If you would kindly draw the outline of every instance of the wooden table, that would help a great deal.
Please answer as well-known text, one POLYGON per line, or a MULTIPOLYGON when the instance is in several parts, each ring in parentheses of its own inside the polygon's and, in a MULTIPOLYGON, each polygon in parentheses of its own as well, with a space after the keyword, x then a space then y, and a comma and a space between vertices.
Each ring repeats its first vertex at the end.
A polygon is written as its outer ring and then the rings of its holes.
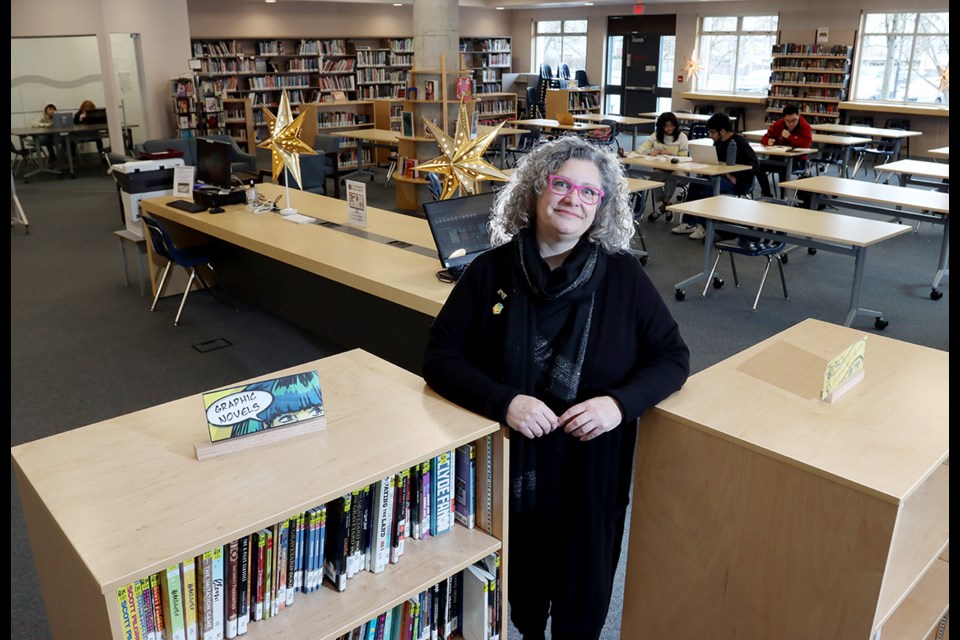
POLYGON ((697 163, 691 161, 672 164, 666 156, 639 156, 631 157, 629 155, 621 160, 627 168, 640 168, 640 170, 654 170, 685 174, 681 179, 686 182, 706 185, 711 187, 713 195, 719 195, 720 191, 721 179, 725 174, 752 169, 749 165, 712 165, 697 163))
POLYGON ((510 123, 521 127, 525 125, 540 127, 541 129, 556 130, 568 132, 587 133, 604 127, 601 125, 584 122, 575 122, 569 125, 559 123, 556 119, 536 118, 530 119, 509 120, 510 123))
POLYGON ((818 399, 827 362, 865 333, 810 318, 688 378, 682 389, 642 414, 637 445, 622 621, 622 639, 869 640, 874 638, 919 640, 936 637, 936 626, 949 605, 949 353, 875 335, 867 337, 864 379, 832 405, 818 399))
POLYGON ((904 138, 919 136, 923 133, 918 131, 872 127, 857 125, 827 124, 815 124, 810 126, 814 131, 871 138, 888 138, 894 140, 894 149, 893 158, 898 160, 904 138))
MULTIPOLYGON (((348 205, 342 200, 290 189, 290 204, 302 214, 317 219, 321 224, 297 224, 283 220, 277 213, 252 214, 242 205, 226 205, 224 214, 188 213, 166 206, 173 196, 141 200, 144 212, 172 223, 175 241, 209 242, 219 277, 225 281, 234 296, 265 309, 346 348, 361 347, 413 371, 419 371, 430 324, 453 288, 435 277, 441 266, 426 219, 368 207, 368 228, 358 229, 347 226, 348 205)), ((154 293, 164 261, 158 260, 148 245, 148 264, 154 293)), ((270 200, 284 193, 282 185, 264 184, 259 189, 270 200)), ((165 291, 172 295, 182 291, 186 278, 167 286, 165 291)))
POLYGON ((949 160, 949 147, 941 147, 937 148, 928 150, 929 155, 937 159, 949 160))
POLYGON ((824 176, 819 176, 782 183, 781 188, 802 190, 812 193, 810 208, 816 211, 820 196, 831 196, 830 204, 877 214, 888 215, 896 219, 904 218, 943 225, 943 234, 937 269, 931 289, 930 299, 937 300, 943 296, 938 287, 943 276, 948 275, 949 247, 949 194, 901 186, 869 183, 864 181, 824 176))
MULTIPOLYGON (((821 152, 823 146, 835 146, 843 148, 843 153, 839 170, 839 175, 849 177, 850 152, 852 147, 864 145, 870 143, 870 138, 840 135, 819 134, 815 132, 812 137, 812 142, 821 146, 821 152)), ((766 134, 767 129, 747 131, 742 134, 749 140, 760 140, 766 134)))
MULTIPOLYGON (((783 164, 785 169, 785 174, 788 178, 793 175, 794 165, 794 159, 798 157, 808 156, 815 157, 818 153, 817 148, 795 148, 779 145, 767 146, 757 143, 751 142, 750 146, 758 156, 764 156, 768 159, 773 159, 783 164)), ((781 198, 779 182, 775 184, 775 193, 777 198, 781 198)))
POLYGON ((719 229, 741 234, 744 226, 755 227, 751 235, 852 256, 855 258, 855 268, 849 306, 844 324, 849 327, 857 315, 874 316, 876 328, 881 329, 888 325, 881 312, 859 307, 867 249, 872 245, 910 231, 910 227, 893 223, 859 218, 739 198, 724 195, 670 205, 669 210, 705 218, 707 240, 704 244, 703 267, 701 272, 674 285, 676 300, 685 300, 685 287, 707 279, 710 274, 714 232, 719 229))
POLYGON ((587 114, 576 114, 573 116, 575 121, 579 121, 599 123, 603 120, 610 120, 617 123, 621 127, 629 127, 632 134, 632 149, 637 149, 637 126, 644 124, 656 123, 656 119, 636 117, 632 117, 610 114, 600 114, 591 113, 587 114))
POLYGON ((940 189, 948 190, 949 172, 949 164, 928 161, 914 160, 900 160, 875 166, 876 173, 884 172, 897 174, 901 186, 913 184, 940 189))
MULTIPOLYGON (((76 177, 70 143, 72 138, 82 134, 95 133, 102 133, 109 130, 106 122, 101 124, 72 124, 64 126, 13 128, 10 133, 17 136, 20 140, 20 146, 24 147, 24 139, 29 137, 35 139, 40 136, 49 135, 60 138, 59 145, 62 150, 62 155, 66 156, 68 173, 72 179, 76 177)), ((45 173, 60 174, 61 171, 48 167, 39 167, 24 175, 25 179, 42 172, 45 173)), ((124 140, 128 138, 130 126, 123 126, 124 140)), ((39 145, 35 144, 35 152, 39 153, 39 145)))

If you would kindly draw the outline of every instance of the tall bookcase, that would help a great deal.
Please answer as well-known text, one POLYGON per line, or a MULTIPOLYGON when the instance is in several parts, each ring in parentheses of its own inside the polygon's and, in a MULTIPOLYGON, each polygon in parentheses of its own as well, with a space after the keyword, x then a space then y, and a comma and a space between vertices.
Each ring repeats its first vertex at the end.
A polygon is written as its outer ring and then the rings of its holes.
POLYGON ((181 138, 197 137, 200 117, 194 80, 190 78, 177 78, 169 81, 170 91, 170 96, 174 126, 177 136, 181 138))
POLYGON ((227 133, 236 140, 240 148, 246 148, 249 153, 254 154, 256 150, 256 136, 254 130, 254 118, 252 106, 250 100, 246 98, 224 98, 222 101, 225 114, 224 122, 227 133))
POLYGON ((477 93, 497 93, 502 91, 502 74, 511 71, 512 64, 511 37, 502 36, 500 37, 461 37, 460 44, 462 67, 473 71, 477 84, 477 93))
POLYGON ((545 118, 556 119, 556 114, 567 112, 574 114, 600 113, 600 88, 578 88, 574 89, 548 89, 545 98, 545 118))
POLYGON ((839 104, 846 99, 851 69, 852 47, 844 45, 808 45, 785 43, 773 46, 771 65, 770 89, 768 93, 766 122, 772 122, 779 118, 784 106, 789 103, 797 104, 802 116, 811 124, 835 124, 839 122, 840 113, 839 104))
POLYGON ((450 533, 424 540, 406 540, 404 556, 381 573, 358 572, 343 593, 326 586, 318 592, 299 595, 293 606, 277 618, 251 624, 244 638, 336 638, 492 552, 501 551, 504 590, 508 567, 506 543, 509 440, 498 424, 448 403, 424 387, 423 380, 364 351, 354 350, 263 376, 269 378, 307 370, 318 370, 329 422, 327 430, 200 462, 195 459, 193 446, 207 437, 200 394, 12 448, 13 464, 53 638, 123 639, 116 589, 315 506, 324 503, 470 441, 478 444, 478 526, 472 530, 456 524, 450 533))

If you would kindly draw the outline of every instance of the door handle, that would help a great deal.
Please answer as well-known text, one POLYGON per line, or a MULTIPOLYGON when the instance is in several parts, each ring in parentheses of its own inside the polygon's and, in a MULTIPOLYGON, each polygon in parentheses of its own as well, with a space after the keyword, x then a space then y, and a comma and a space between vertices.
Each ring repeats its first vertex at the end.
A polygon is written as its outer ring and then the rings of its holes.
POLYGON ((644 86, 626 86, 625 89, 635 91, 641 91, 653 93, 655 89, 655 86, 646 87, 644 86))

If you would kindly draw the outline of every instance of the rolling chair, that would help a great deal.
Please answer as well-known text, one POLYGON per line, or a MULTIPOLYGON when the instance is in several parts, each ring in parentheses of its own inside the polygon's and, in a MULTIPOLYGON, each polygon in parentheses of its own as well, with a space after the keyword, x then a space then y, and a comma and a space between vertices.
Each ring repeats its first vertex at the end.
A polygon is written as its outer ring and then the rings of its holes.
MULTIPOLYGON (((303 154, 299 155, 300 172, 303 185, 299 185, 294 177, 290 175, 290 186, 307 192, 321 195, 325 195, 326 163, 326 156, 321 152, 314 155, 303 154)), ((279 184, 286 185, 287 171, 280 173, 279 184)))
MULTIPOLYGON (((216 275, 212 265, 210 257, 201 247, 177 247, 159 221, 144 213, 141 218, 149 234, 154 251, 167 261, 150 310, 154 312, 172 267, 175 264, 184 268, 190 276, 182 297, 177 314, 173 324, 177 327, 188 295, 196 278, 204 288, 213 295, 212 291, 198 270, 198 267, 205 266, 216 275)), ((221 282, 221 286, 229 299, 230 303, 234 310, 238 310, 225 285, 221 282)))
POLYGON ((594 142, 600 145, 614 147, 618 153, 622 150, 618 137, 619 133, 619 125, 616 121, 608 119, 603 119, 598 124, 609 129, 597 129, 590 135, 590 139, 594 142))
MULTIPOLYGON (((751 257, 766 257, 766 264, 752 308, 755 313, 770 267, 771 260, 776 260, 780 276, 784 298, 789 299, 782 264, 787 261, 787 257, 784 253, 786 242, 782 240, 763 239, 750 235, 749 227, 743 227, 743 234, 736 237, 717 241, 714 245, 718 252, 712 268, 705 284, 701 297, 705 297, 712 282, 714 288, 722 288, 724 281, 715 273, 722 254, 726 253, 730 256, 731 268, 734 279, 735 286, 740 286, 733 255, 736 254, 751 257)), ((760 197, 757 201, 768 202, 790 206, 785 200, 766 197, 760 197)))
POLYGON ((319 133, 315 135, 313 149, 321 153, 325 159, 324 164, 325 175, 324 180, 332 178, 334 182, 334 186, 333 197, 340 199, 340 186, 342 179, 340 174, 339 161, 340 138, 329 134, 319 133))
POLYGON ((10 141, 12 158, 11 161, 11 169, 13 176, 18 177, 21 167, 34 165, 39 166, 33 154, 33 150, 28 147, 17 147, 12 140, 10 141))

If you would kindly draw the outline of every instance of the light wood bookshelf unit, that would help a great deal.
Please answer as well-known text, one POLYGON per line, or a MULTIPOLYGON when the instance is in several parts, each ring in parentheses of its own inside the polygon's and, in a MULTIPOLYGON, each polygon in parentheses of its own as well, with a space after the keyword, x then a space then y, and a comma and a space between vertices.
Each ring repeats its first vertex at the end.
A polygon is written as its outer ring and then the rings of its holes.
POLYGON ((832 405, 818 400, 826 362, 863 336, 863 332, 814 320, 807 320, 691 377, 682 390, 642 416, 638 441, 622 626, 623 637, 638 640, 682 637, 806 640, 813 638, 873 639, 924 640, 937 626, 948 608, 949 482, 949 353, 870 334, 865 352, 865 378, 832 405))
MULTIPOLYGON (((403 100, 398 98, 396 99, 378 99, 374 101, 374 122, 376 128, 391 131, 401 131, 401 113, 403 109, 403 100)), ((391 161, 395 152, 387 148, 381 146, 377 146, 375 152, 376 163, 382 163, 391 161)))
POLYGON ((256 150, 256 136, 254 128, 254 119, 252 105, 248 98, 224 98, 223 102, 225 113, 225 126, 227 133, 237 141, 239 147, 247 149, 248 153, 254 154, 256 150))
POLYGON ((774 45, 772 55, 770 88, 768 93, 766 122, 770 123, 781 117, 783 106, 789 103, 797 104, 802 116, 811 124, 838 124, 840 116, 840 104, 846 100, 851 68, 852 47, 844 45, 805 45, 787 43, 774 45))
POLYGON ((600 88, 578 88, 576 89, 548 89, 545 98, 545 117, 549 119, 556 119, 558 113, 584 114, 591 113, 601 113, 600 88))
POLYGON ((502 92, 502 75, 511 71, 512 65, 511 38, 504 36, 499 37, 460 37, 460 46, 462 67, 473 71, 477 82, 477 93, 497 93, 502 92))
MULTIPOLYGON (((342 594, 327 585, 318 592, 298 595, 294 605, 278 617, 250 624, 246 639, 334 639, 492 552, 500 550, 505 589, 507 572, 507 502, 509 439, 499 425, 441 399, 416 376, 358 349, 258 377, 264 379, 312 369, 319 372, 328 419, 328 429, 244 452, 197 462, 192 446, 206 438, 206 423, 199 394, 14 447, 11 456, 53 638, 122 639, 120 616, 115 590, 131 582, 347 493, 467 442, 478 443, 478 497, 478 526, 471 531, 457 524, 449 534, 420 541, 407 539, 402 559, 379 574, 359 571, 342 594), (484 469, 488 451, 493 465, 490 484, 484 469)), ((504 614, 508 595, 503 591, 504 614)))

